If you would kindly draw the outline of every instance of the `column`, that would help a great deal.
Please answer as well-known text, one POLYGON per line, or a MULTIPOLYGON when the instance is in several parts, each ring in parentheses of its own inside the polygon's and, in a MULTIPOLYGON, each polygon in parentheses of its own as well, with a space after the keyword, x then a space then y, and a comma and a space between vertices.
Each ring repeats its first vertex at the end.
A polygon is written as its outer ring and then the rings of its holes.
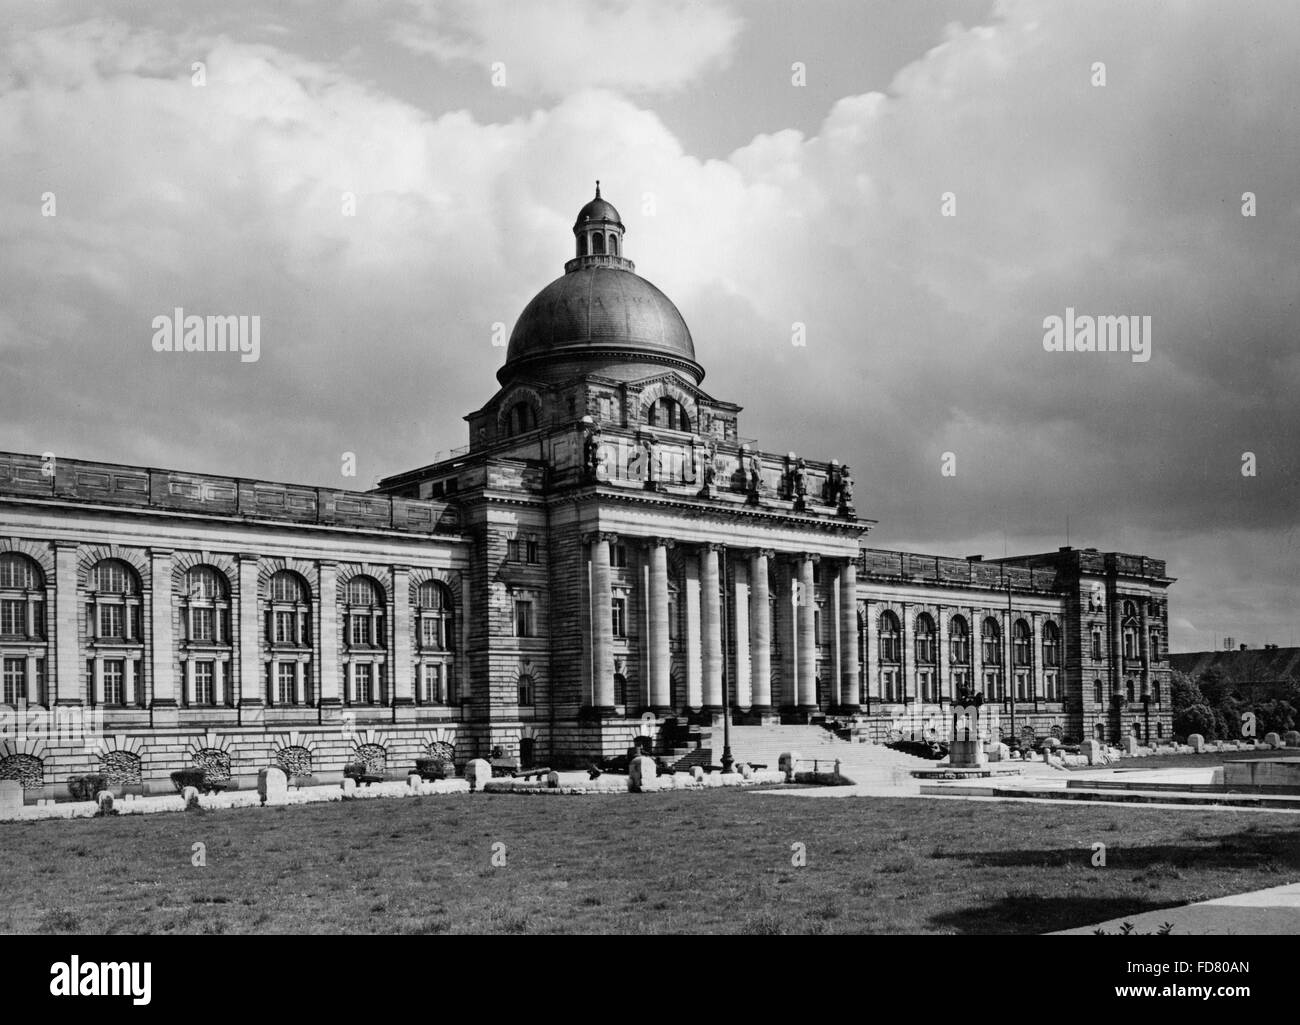
POLYGON ((341 703, 340 688, 338 615, 337 604, 337 563, 323 562, 319 564, 320 582, 318 601, 319 613, 319 627, 315 632, 315 644, 318 655, 321 707, 337 706, 341 703))
POLYGON ((27 655, 25 666, 25 699, 28 707, 34 707, 40 704, 40 696, 37 689, 36 668, 37 659, 35 655, 27 655))
POLYGON ((1043 660, 1043 617, 1041 613, 1034 612, 1031 618, 1031 650, 1030 654, 1032 678, 1033 698, 1035 703, 1045 700, 1045 668, 1043 660))
POLYGON ((773 626, 776 633, 780 654, 780 662, 777 675, 778 687, 774 696, 774 704, 780 707, 794 707, 797 702, 797 641, 796 610, 797 574, 793 563, 784 557, 776 565, 776 595, 773 626))
POLYGON ((1015 688, 1014 657, 1012 639, 1012 614, 1004 609, 1000 613, 1003 626, 1001 639, 1002 645, 1002 676, 1004 691, 1007 700, 1014 700, 1016 696, 1015 688))
POLYGON ((592 576, 592 674, 593 684, 592 705, 598 709, 612 710, 614 706, 612 655, 612 603, 610 557, 610 544, 615 535, 594 533, 591 538, 592 576))
MULTIPOLYGON (((239 593, 238 600, 238 646, 239 654, 238 705, 248 707, 263 706, 262 685, 264 667, 261 662, 259 639, 261 624, 257 611, 258 569, 257 556, 241 554, 238 558, 239 593)), ((223 703, 218 694, 217 704, 223 703)), ((214 666, 214 674, 221 672, 214 666)))
POLYGON ((102 656, 96 656, 93 661, 93 703, 97 706, 103 707, 105 694, 104 687, 104 669, 102 656))
POLYGON ((653 538, 650 544, 649 594, 649 704, 655 713, 664 714, 670 710, 670 654, 668 608, 668 550, 672 542, 663 538, 653 538))
POLYGON ((395 705, 414 705, 414 693, 409 568, 395 565, 392 570, 393 588, 393 604, 390 628, 393 637, 391 647, 393 662, 390 675, 395 705))
POLYGON ((229 662, 219 658, 214 661, 213 667, 214 685, 214 702, 216 707, 227 707, 227 696, 228 672, 229 662))
POLYGON ((917 674, 915 644, 915 606, 904 601, 901 605, 900 626, 902 692, 905 703, 915 702, 919 705, 922 701, 917 674))
POLYGON ((747 709, 753 704, 752 673, 750 649, 749 594, 750 589, 748 562, 742 559, 730 560, 733 574, 733 621, 730 633, 734 650, 734 692, 731 696, 732 706, 747 709))
POLYGON ((349 657, 344 667, 344 683, 345 681, 343 700, 346 705, 353 705, 356 700, 355 671, 355 666, 349 657))
POLYGON ((966 610, 971 629, 971 671, 972 675, 971 688, 972 693, 982 693, 986 701, 990 701, 993 697, 987 692, 984 679, 984 665, 983 626, 984 616, 979 610, 973 609, 966 610))
POLYGON ((866 650, 864 656, 864 666, 866 674, 868 711, 872 697, 879 701, 881 697, 879 670, 879 650, 878 607, 875 601, 867 600, 864 614, 865 618, 866 650))
POLYGON ((719 568, 718 545, 706 544, 700 548, 700 581, 703 685, 703 705, 705 711, 717 712, 722 709, 722 679, 721 616, 719 601, 719 568))
POLYGON ((189 707, 195 699, 195 673, 196 663, 192 656, 186 659, 184 663, 184 685, 181 699, 184 706, 189 707))
POLYGON ((300 657, 294 661, 294 692, 292 696, 292 702, 295 704, 306 704, 306 693, 304 687, 304 664, 300 657))
POLYGON ((686 633, 685 656, 686 680, 686 706, 691 709, 698 709, 703 705, 701 663, 701 621, 699 564, 697 558, 687 557, 685 561, 685 617, 686 633))
POLYGON ((172 613, 173 605, 172 582, 173 566, 172 551, 164 549, 150 549, 151 577, 150 606, 149 612, 152 629, 152 643, 149 654, 153 686, 151 708, 172 708, 176 707, 175 644, 172 613))
POLYGON ((136 707, 137 701, 137 668, 135 659, 128 657, 123 661, 123 702, 126 707, 136 707))
POLYGON ((796 609, 798 654, 797 705, 801 710, 815 711, 817 707, 816 682, 816 655, 815 618, 816 604, 813 577, 813 566, 818 556, 812 553, 805 553, 799 559, 798 570, 800 603, 796 609))
POLYGON ((848 558, 839 573, 840 674, 840 703, 842 711, 847 715, 860 711, 860 700, 858 674, 859 651, 858 636, 856 588, 856 561, 848 558))
POLYGON ((81 668, 80 644, 78 639, 79 609, 77 582, 77 547, 75 543, 55 542, 55 643, 52 648, 53 672, 47 672, 48 704, 74 705, 84 703, 86 697, 79 684, 81 668))
POLYGON ((938 701, 942 705, 946 693, 949 700, 955 700, 955 691, 949 670, 949 621, 951 617, 951 610, 943 607, 937 609, 936 640, 938 647, 936 654, 936 684, 938 701))
POLYGON ((1151 654, 1149 640, 1149 627, 1147 614, 1148 600, 1144 598, 1139 603, 1139 625, 1138 650, 1140 657, 1142 670, 1141 677, 1141 693, 1145 694, 1150 692, 1151 670, 1151 654))
POLYGON ((774 554, 771 550, 758 549, 751 555, 749 579, 750 583, 750 614, 751 628, 750 637, 751 693, 752 711, 767 712, 772 706, 771 685, 771 615, 769 585, 769 560, 774 554))

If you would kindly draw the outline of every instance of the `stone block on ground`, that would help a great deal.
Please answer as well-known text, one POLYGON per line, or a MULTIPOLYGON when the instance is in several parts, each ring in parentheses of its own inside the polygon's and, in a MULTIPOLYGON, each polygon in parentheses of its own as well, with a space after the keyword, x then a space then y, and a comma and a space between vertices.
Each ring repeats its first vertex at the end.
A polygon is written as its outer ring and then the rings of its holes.
POLYGON ((483 759, 473 759, 466 765, 465 778, 470 782, 471 790, 481 791, 483 787, 492 777, 492 771, 490 763, 483 759))
POLYGON ((1265 745, 1273 749, 1277 749, 1283 746, 1281 739, 1278 733, 1274 732, 1270 732, 1265 735, 1264 740, 1265 745))
POLYGON ((1287 747, 1300 747, 1300 731, 1290 730, 1282 734, 1282 739, 1287 747))
POLYGON ((1086 758, 1086 764, 1091 765, 1101 764, 1103 756, 1101 742, 1094 739, 1083 740, 1080 746, 1080 755, 1086 758))
POLYGON ((1193 734, 1188 737, 1188 745, 1194 753, 1202 753, 1205 749, 1206 744, 1204 736, 1200 734, 1193 734))
POLYGON ((268 804, 284 804, 286 799, 288 790, 288 782, 286 774, 279 767, 266 767, 258 772, 257 790, 261 803, 268 804))
POLYGON ((638 756, 631 759, 629 766, 629 788, 635 792, 648 784, 653 786, 657 773, 657 768, 653 758, 645 756, 638 756))
POLYGON ((0 780, 0 818, 17 818, 23 807, 23 792, 20 782, 16 780, 0 780))
POLYGON ((1132 757, 1137 755, 1139 746, 1137 738, 1131 734, 1124 737, 1122 751, 1124 755, 1132 757))

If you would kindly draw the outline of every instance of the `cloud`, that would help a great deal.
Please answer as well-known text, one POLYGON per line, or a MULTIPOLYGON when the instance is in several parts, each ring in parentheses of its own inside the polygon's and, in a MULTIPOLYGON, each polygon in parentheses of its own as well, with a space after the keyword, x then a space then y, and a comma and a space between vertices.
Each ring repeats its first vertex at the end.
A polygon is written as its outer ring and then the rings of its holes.
POLYGON ((390 37, 402 46, 444 62, 477 66, 486 81, 498 63, 504 67, 503 87, 526 94, 558 95, 578 89, 607 88, 633 92, 663 93, 678 90, 707 72, 728 66, 742 23, 726 6, 694 0, 505 0, 488 5, 411 2, 411 16, 395 21, 390 37))
MULTIPOLYGON (((1061 545, 1067 515, 1073 542, 1167 557, 1185 644, 1214 632, 1284 637, 1293 618, 1300 553, 1294 542, 1300 355, 1294 347, 1300 208, 1292 187, 1300 139, 1288 130, 1300 92, 1299 25, 1284 7, 1065 5, 1016 0, 983 27, 950 29, 935 49, 903 69, 884 92, 839 98, 815 133, 773 131, 720 160, 693 156, 650 105, 616 90, 670 88, 725 62, 733 35, 692 27, 700 42, 654 69, 611 41, 647 15, 628 6, 594 22, 561 5, 546 31, 522 14, 493 37, 476 12, 429 22, 450 60, 506 60, 513 87, 563 94, 530 114, 495 121, 463 111, 434 116, 331 64, 227 33, 201 38, 98 21, 10 31, 0 63, 0 349, 7 359, 0 420, 7 448, 361 487, 464 443, 463 414, 491 396, 502 352, 489 341, 572 255, 571 221, 598 176, 628 226, 627 255, 683 309, 714 394, 746 405, 740 431, 773 451, 839 458, 855 467, 860 511, 880 521, 871 542, 969 554, 1061 545), (261 314, 263 357, 257 365, 151 352, 150 320, 178 305, 191 312, 261 314), (1154 359, 1044 352, 1042 319, 1072 306, 1083 312, 1152 315, 1154 359), (575 44, 627 55, 627 78, 603 78, 571 59, 575 44), (339 480, 342 452, 359 453, 360 478, 339 480), (1241 217, 1242 192, 1258 194, 1259 216, 1241 217), (195 55, 207 63, 207 86, 190 84, 195 55), (1093 61, 1107 62, 1106 88, 1089 84, 1093 61), (1242 452, 1257 453, 1258 476, 1242 477, 1242 452), (57 193, 58 216, 40 216, 44 192, 57 193), (807 326, 807 348, 790 345, 792 323, 807 326), (939 474, 945 451, 957 455, 957 477, 939 474), (957 216, 941 216, 943 193, 956 194, 957 216), (344 216, 344 193, 356 195, 356 216, 344 216)), ((652 47, 667 48, 678 21, 656 16, 652 47)))

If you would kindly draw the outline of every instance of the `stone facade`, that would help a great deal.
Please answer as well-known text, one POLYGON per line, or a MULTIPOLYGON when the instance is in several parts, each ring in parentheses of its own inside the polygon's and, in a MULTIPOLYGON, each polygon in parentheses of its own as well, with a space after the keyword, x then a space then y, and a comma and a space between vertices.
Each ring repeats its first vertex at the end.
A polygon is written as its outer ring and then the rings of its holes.
POLYGON ((982 691, 1006 738, 1025 729, 1066 739, 1170 736, 1167 586, 1164 563, 1141 556, 1076 549, 991 561, 927 556, 862 547, 874 521, 858 516, 849 466, 764 450, 741 436, 740 406, 708 396, 689 332, 670 301, 632 271, 615 209, 597 198, 574 225, 579 254, 521 316, 494 397, 468 417, 471 445, 451 459, 389 478, 365 493, 19 454, 0 454, 0 652, 7 726, 0 740, 0 779, 60 790, 70 775, 104 771, 117 786, 164 781, 172 770, 201 766, 246 782, 268 767, 326 777, 354 761, 403 778, 417 759, 452 752, 459 765, 498 749, 535 764, 569 765, 602 754, 622 754, 638 736, 659 743, 668 720, 716 723, 727 700, 737 717, 759 722, 835 715, 872 740, 917 730, 942 732, 960 690, 982 691), (93 724, 91 738, 61 736, 50 724, 77 713, 93 724))

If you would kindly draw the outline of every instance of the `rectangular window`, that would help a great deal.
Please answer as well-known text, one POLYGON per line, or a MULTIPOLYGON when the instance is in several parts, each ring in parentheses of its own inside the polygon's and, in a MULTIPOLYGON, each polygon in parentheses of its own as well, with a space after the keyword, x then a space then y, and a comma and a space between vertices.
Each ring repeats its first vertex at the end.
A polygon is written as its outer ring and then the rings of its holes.
POLYGON ((21 700, 25 700, 26 690, 26 681, 25 658, 10 658, 3 659, 3 699, 5 704, 12 706, 18 705, 21 700))
POLYGON ((615 598, 612 602, 612 622, 613 636, 619 638, 626 638, 626 598, 615 598))
POLYGON ((291 662, 279 662, 278 667, 278 700, 281 705, 291 705, 296 704, 295 683, 295 676, 296 664, 291 662))
POLYGON ((0 634, 7 636, 21 637, 26 635, 26 601, 22 599, 7 599, 0 602, 0 634))
POLYGON ((120 660, 104 660, 103 667, 104 701, 107 706, 120 706, 124 704, 124 662, 120 660))
POLYGON ((539 551, 539 545, 535 538, 528 538, 525 543, 525 559, 528 564, 536 564, 540 562, 539 551))
POLYGON ((1027 679, 1026 674, 1018 673, 1016 677, 1017 699, 1021 701, 1027 700, 1028 696, 1027 691, 1027 679))
MULTIPOLYGON (((211 661, 196 661, 195 666, 195 672, 194 676, 195 688, 194 703, 199 706, 215 706, 215 663, 211 661)), ((106 661, 105 665, 106 677, 108 664, 106 661)))
POLYGON ((215 629, 215 611, 210 608, 192 608, 190 612, 191 616, 191 640, 197 642, 205 642, 210 643, 216 640, 215 629))
POLYGON ((359 704, 373 704, 373 666, 368 663, 354 664, 354 681, 356 697, 355 701, 359 704))
POLYGON ((116 604, 109 604, 99 606, 100 620, 99 636, 109 638, 124 638, 124 607, 116 604))
POLYGON ((46 704, 47 700, 45 693, 46 683, 46 660, 43 658, 38 658, 35 663, 36 669, 35 691, 36 699, 39 703, 46 704))
POLYGON ((514 624, 516 637, 533 637, 533 604, 532 600, 517 599, 514 604, 514 624))
POLYGON ((1094 631, 1092 637, 1092 658, 1095 660, 1101 660, 1103 657, 1101 632, 1094 631))
POLYGON ((371 644, 372 628, 372 622, 369 613, 359 613, 351 615, 351 645, 356 646, 367 646, 371 644))
POLYGON ((626 568, 627 564, 627 548, 624 544, 613 545, 611 552, 611 565, 616 568, 626 568))
POLYGON ((293 644, 295 640, 295 634, 294 630, 296 615, 293 611, 277 611, 274 615, 274 642, 281 644, 293 644))
POLYGON ((520 556, 520 542, 515 539, 507 539, 507 550, 506 559, 510 562, 517 562, 521 561, 520 556))
POLYGON ((518 704, 523 707, 530 707, 534 705, 533 681, 531 676, 525 675, 521 675, 518 680, 518 704))

